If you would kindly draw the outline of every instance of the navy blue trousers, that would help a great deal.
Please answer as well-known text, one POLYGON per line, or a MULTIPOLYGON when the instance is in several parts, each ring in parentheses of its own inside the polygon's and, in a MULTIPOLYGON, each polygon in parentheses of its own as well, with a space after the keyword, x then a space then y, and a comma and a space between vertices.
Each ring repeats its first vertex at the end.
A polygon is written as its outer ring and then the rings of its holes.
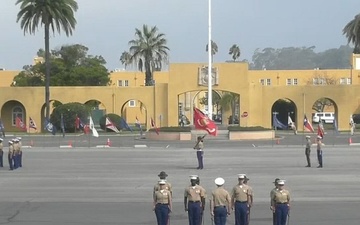
POLYGON ((160 225, 167 225, 169 217, 169 214, 170 210, 168 204, 157 204, 155 207, 155 212, 157 220, 157 224, 160 225))
POLYGON ((188 213, 189 225, 200 225, 201 211, 202 211, 200 202, 188 202, 188 213))
POLYGON ((22 152, 20 152, 19 157, 19 167, 22 167, 22 152))
POLYGON ((18 163, 19 159, 18 161, 19 157, 19 155, 17 154, 18 155, 14 155, 13 158, 13 165, 14 169, 17 169, 19 167, 18 163))
POLYGON ((247 225, 248 213, 248 209, 247 202, 242 203, 240 202, 235 202, 235 225, 247 225))
POLYGON ((197 155, 198 165, 198 169, 203 169, 203 151, 197 151, 197 155))
POLYGON ((1 150, 0 155, 0 167, 3 167, 3 153, 1 150))
POLYGON ((214 208, 214 221, 215 225, 224 225, 226 224, 227 216, 227 211, 226 207, 222 206, 219 206, 214 208))
POLYGON ((9 155, 8 154, 8 158, 9 166, 10 170, 13 170, 13 158, 9 155))
POLYGON ((289 208, 287 204, 278 204, 277 203, 275 212, 276 216, 276 225, 286 225, 287 219, 289 208))
POLYGON ((322 154, 323 156, 322 151, 323 150, 317 150, 317 156, 319 164, 319 166, 323 167, 321 166, 323 166, 323 161, 322 154))

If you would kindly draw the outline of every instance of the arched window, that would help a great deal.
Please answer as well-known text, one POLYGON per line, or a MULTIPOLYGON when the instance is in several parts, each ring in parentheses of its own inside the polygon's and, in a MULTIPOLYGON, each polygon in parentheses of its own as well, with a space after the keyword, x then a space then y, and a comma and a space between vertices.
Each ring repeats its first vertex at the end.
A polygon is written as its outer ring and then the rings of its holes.
POLYGON ((23 108, 18 106, 17 106, 13 108, 12 113, 12 126, 16 126, 16 118, 19 117, 23 122, 24 120, 24 115, 23 108))

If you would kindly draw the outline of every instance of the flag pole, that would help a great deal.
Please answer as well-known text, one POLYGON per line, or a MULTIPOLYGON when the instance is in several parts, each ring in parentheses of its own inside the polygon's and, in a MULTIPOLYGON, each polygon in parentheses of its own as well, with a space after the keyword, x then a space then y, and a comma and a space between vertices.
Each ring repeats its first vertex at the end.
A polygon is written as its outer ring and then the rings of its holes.
POLYGON ((302 121, 303 127, 303 135, 302 142, 302 146, 304 146, 305 134, 305 124, 304 122, 306 113, 305 112, 305 93, 303 93, 303 123, 302 121))
POLYGON ((212 31, 211 11, 211 0, 208 0, 208 115, 209 119, 212 119, 212 39, 211 35, 212 31))

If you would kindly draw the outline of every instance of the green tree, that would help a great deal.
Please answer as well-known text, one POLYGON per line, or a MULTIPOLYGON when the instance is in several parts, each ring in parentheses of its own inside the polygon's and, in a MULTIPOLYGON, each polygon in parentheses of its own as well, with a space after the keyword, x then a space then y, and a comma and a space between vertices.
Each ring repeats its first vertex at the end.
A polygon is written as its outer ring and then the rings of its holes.
POLYGON ((83 123, 87 124, 87 120, 89 115, 90 115, 91 109, 85 105, 77 102, 73 102, 71 103, 61 104, 56 107, 53 111, 51 115, 50 120, 57 129, 59 132, 61 129, 61 113, 63 116, 65 131, 68 132, 75 132, 75 123, 76 117, 79 117, 83 123))
MULTIPOLYGON (((104 86, 108 85, 110 81, 109 74, 105 66, 106 62, 101 56, 93 56, 87 54, 88 48, 82 45, 76 44, 78 45, 63 45, 60 49, 51 51, 50 59, 51 65, 51 73, 50 86, 104 86)), ((13 86, 43 86, 45 78, 46 65, 39 63, 38 64, 29 66, 24 66, 24 70, 14 78, 13 86)))
POLYGON ((345 69, 350 67, 350 64, 349 57, 352 53, 354 49, 352 48, 348 45, 343 45, 338 48, 334 48, 326 50, 317 54, 317 68, 326 69, 345 69))
POLYGON ((317 112, 323 112, 325 107, 327 106, 328 107, 332 107, 334 106, 334 102, 331 100, 327 98, 321 98, 317 100, 316 100, 311 108, 317 112))
POLYGON ((354 19, 347 23, 345 27, 343 29, 343 33, 346 37, 348 39, 348 43, 353 43, 354 45, 354 49, 353 53, 358 54, 360 53, 360 14, 359 14, 355 16, 354 19))
POLYGON ((37 30, 39 26, 44 26, 45 40, 45 65, 46 69, 45 76, 45 95, 46 111, 45 115, 48 120, 50 113, 49 99, 50 97, 50 45, 50 28, 54 34, 56 29, 59 34, 62 29, 67 36, 71 35, 74 28, 76 24, 76 20, 74 14, 78 8, 78 3, 74 0, 55 0, 57 1, 49 0, 17 0, 15 4, 17 5, 20 4, 20 10, 17 15, 17 22, 21 21, 20 22, 21 29, 25 30, 24 31, 24 35, 26 33, 34 34, 37 30))
MULTIPOLYGON (((220 103, 221 97, 218 92, 217 92, 213 90, 212 93, 212 100, 213 108, 216 108, 217 112, 216 114, 218 115, 221 110, 220 103)), ((201 98, 200 99, 199 103, 202 105, 208 105, 208 95, 205 96, 201 98)))
POLYGON ((121 54, 120 58, 120 62, 124 65, 126 71, 127 66, 131 63, 131 56, 129 52, 125 51, 121 54))
MULTIPOLYGON (((215 43, 212 39, 211 42, 211 53, 212 59, 211 59, 213 63, 214 54, 215 55, 218 51, 218 47, 216 43, 216 41, 215 43)), ((208 43, 206 46, 206 52, 208 52, 208 43)))
POLYGON ((240 57, 241 53, 239 46, 235 44, 234 44, 230 47, 229 51, 229 55, 231 55, 234 62, 240 57))
POLYGON ((166 46, 167 42, 165 38, 165 34, 159 32, 158 28, 155 26, 150 28, 144 24, 142 30, 135 28, 135 39, 129 41, 130 48, 129 50, 131 57, 129 62, 135 62, 139 70, 142 71, 145 69, 145 86, 153 86, 153 71, 161 70, 163 62, 167 63, 169 48, 166 46))
POLYGON ((219 104, 223 110, 228 111, 226 110, 231 110, 232 115, 231 118, 231 124, 234 124, 235 120, 234 122, 235 116, 236 108, 239 104, 239 95, 235 93, 229 92, 225 92, 222 97, 219 103, 219 104))

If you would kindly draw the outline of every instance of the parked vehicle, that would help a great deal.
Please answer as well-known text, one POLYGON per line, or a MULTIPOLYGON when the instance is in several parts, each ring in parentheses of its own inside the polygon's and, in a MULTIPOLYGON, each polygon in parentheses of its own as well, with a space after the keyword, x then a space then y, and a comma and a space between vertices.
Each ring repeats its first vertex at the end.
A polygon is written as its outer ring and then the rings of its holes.
POLYGON ((319 123, 321 121, 324 123, 332 124, 334 120, 335 116, 335 113, 333 112, 317 112, 319 113, 315 113, 312 119, 313 123, 319 123))

